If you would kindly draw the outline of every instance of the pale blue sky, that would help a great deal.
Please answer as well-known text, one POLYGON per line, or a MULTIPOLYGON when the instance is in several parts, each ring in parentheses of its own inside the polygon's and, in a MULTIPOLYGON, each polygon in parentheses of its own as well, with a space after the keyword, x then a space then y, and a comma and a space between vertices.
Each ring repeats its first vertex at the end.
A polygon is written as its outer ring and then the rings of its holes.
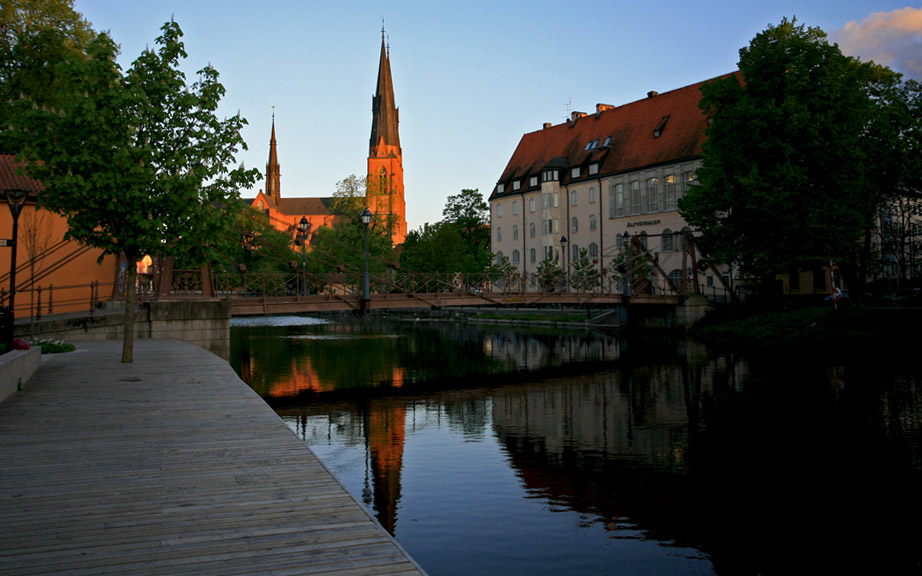
POLYGON ((739 51, 761 30, 787 16, 829 32, 846 53, 887 64, 915 78, 922 78, 922 7, 884 0, 720 1, 555 1, 379 2, 357 1, 323 2, 284 0, 76 0, 75 7, 99 30, 108 30, 122 49, 121 65, 126 68, 159 34, 159 27, 172 17, 182 26, 188 57, 183 67, 191 84, 194 72, 210 62, 219 72, 227 92, 221 108, 224 116, 239 110, 249 122, 243 133, 250 149, 238 157, 249 167, 265 168, 274 105, 283 197, 332 196, 337 180, 365 172, 383 18, 389 39, 394 88, 400 113, 409 229, 440 220, 446 197, 468 187, 489 194, 523 134, 540 129, 543 122, 561 123, 569 110, 593 112, 597 102, 620 105, 643 98, 649 90, 664 92, 735 70, 739 51), (853 21, 847 36, 838 33, 853 21))

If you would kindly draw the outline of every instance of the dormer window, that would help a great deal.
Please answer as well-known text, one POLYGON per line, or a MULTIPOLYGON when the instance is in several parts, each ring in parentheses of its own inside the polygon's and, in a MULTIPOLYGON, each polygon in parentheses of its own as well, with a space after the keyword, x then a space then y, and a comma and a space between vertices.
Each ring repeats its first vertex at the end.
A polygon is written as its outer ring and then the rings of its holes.
POLYGON ((518 180, 514 181, 513 182, 513 190, 519 190, 520 188, 520 181, 518 180))
POLYGON ((543 174, 543 180, 546 182, 555 181, 559 180, 559 171, 555 169, 551 170, 546 170, 543 174))
POLYGON ((529 180, 529 187, 536 187, 538 184, 538 177, 536 176, 532 176, 529 180))
POLYGON ((654 138, 659 138, 661 135, 670 116, 669 115, 662 117, 662 118, 654 130, 654 138))
POLYGON ((497 186, 496 190, 498 194, 500 194, 504 192, 504 184, 500 183, 501 184, 497 184, 497 186))
POLYGON ((593 175, 598 174, 599 170, 599 166, 598 163, 594 163, 589 165, 589 175, 593 175))
POLYGON ((579 178, 581 173, 580 167, 573 167, 571 170, 571 178, 579 178))

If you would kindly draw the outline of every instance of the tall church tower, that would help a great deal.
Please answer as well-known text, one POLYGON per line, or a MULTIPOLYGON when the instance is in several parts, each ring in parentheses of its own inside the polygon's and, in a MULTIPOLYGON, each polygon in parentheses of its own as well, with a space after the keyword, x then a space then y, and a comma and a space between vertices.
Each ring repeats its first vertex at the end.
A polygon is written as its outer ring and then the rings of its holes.
POLYGON ((274 116, 273 112, 269 156, 266 168, 266 178, 265 193, 277 207, 280 199, 280 167, 278 163, 274 116))
POLYGON ((377 215, 388 215, 392 227, 392 240, 395 245, 402 243, 407 235, 406 210, 402 157, 398 129, 399 116, 395 101, 389 61, 389 48, 386 43, 384 30, 382 27, 382 41, 376 92, 373 98, 372 107, 373 113, 367 175, 367 192, 370 209, 377 215))

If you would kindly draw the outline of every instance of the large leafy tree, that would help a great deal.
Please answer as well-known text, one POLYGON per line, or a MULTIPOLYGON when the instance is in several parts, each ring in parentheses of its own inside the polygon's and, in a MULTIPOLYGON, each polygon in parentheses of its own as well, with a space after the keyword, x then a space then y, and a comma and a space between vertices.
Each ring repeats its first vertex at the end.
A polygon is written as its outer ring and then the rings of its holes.
POLYGON ((90 24, 73 7, 73 0, 4 0, 0 5, 0 151, 15 153, 17 149, 8 129, 15 102, 23 97, 41 105, 55 105, 61 95, 57 65, 70 56, 82 55, 93 36, 90 24))
POLYGON ((704 248, 724 261, 738 264, 743 272, 767 280, 777 273, 822 266, 831 254, 853 278, 863 277, 869 257, 862 250, 863 240, 870 232, 879 204, 873 190, 874 160, 866 154, 867 135, 878 104, 872 96, 873 86, 892 81, 893 73, 872 63, 864 63, 842 54, 836 45, 827 43, 824 31, 786 20, 759 33, 740 53, 739 74, 719 79, 703 85, 701 106, 712 118, 703 152, 703 165, 698 172, 698 182, 680 203, 680 211, 686 220, 702 232, 704 248))
MULTIPOLYGON (((57 69, 61 92, 57 106, 44 106, 37 102, 23 102, 11 125, 20 137, 22 155, 31 176, 43 182, 45 191, 40 199, 43 206, 68 218, 67 237, 110 254, 123 254, 130 264, 147 254, 172 256, 188 264, 210 260, 225 249, 221 242, 238 214, 237 197, 239 188, 253 184, 259 172, 231 167, 239 150, 246 147, 239 131, 247 121, 238 114, 220 121, 215 113, 224 90, 213 67, 200 69, 198 80, 188 87, 178 64, 185 55, 179 24, 170 21, 162 27, 156 50, 146 50, 124 74, 116 62, 117 46, 105 32, 98 35, 87 47, 86 57, 70 56, 57 69)), ((126 314, 122 362, 133 361, 133 314, 126 314)), ((136 268, 127 266, 127 287, 135 286, 136 268)), ((129 310, 135 309, 135 290, 127 289, 129 310)))
POLYGON ((401 255, 401 265, 409 270, 421 272, 458 272, 471 273, 482 272, 491 262, 489 220, 488 206, 477 189, 465 189, 456 195, 450 195, 443 210, 443 219, 435 224, 426 224, 421 228, 408 233, 401 255))

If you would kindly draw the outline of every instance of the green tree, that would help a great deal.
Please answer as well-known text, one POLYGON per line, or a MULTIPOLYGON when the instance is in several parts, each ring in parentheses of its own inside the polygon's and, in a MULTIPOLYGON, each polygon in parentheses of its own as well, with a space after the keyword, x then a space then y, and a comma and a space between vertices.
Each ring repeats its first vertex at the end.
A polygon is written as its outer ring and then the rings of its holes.
POLYGON ((544 292, 552 292, 560 288, 564 282, 564 274, 555 258, 549 256, 540 262, 536 271, 536 277, 538 284, 544 292))
POLYGON ((90 24, 73 7, 73 0, 4 0, 0 5, 0 151, 16 152, 19 148, 8 129, 15 102, 23 98, 42 106, 54 106, 58 104, 61 93, 57 66, 69 56, 82 56, 93 35, 90 24))
POLYGON ((468 250, 468 246, 456 225, 446 221, 441 221, 434 224, 425 224, 420 229, 411 231, 407 234, 400 257, 401 267, 409 271, 450 273, 459 272, 469 273, 482 271, 483 267, 478 264, 468 250))
POLYGON ((579 256, 571 264, 570 277, 569 282, 572 289, 578 292, 584 291, 589 292, 599 287, 603 277, 599 271, 597 265, 592 262, 588 255, 588 250, 584 248, 579 250, 579 256))
MULTIPOLYGON (((221 241, 238 215, 238 189, 252 184, 258 176, 257 170, 229 169, 238 151, 246 146, 239 131, 246 122, 239 114, 221 121, 214 114, 224 90, 214 69, 209 66, 199 71, 199 78, 190 88, 178 66, 185 54, 179 24, 168 21, 156 41, 159 49, 144 51, 124 75, 115 61, 118 48, 106 33, 98 34, 88 47, 86 59, 71 55, 57 70, 61 85, 60 106, 52 110, 26 101, 15 116, 14 129, 28 138, 21 154, 30 175, 44 183, 45 191, 40 199, 43 206, 69 219, 67 237, 110 254, 123 254, 130 263, 146 254, 169 255, 189 264, 212 260, 225 249, 221 241)), ((133 361, 133 314, 126 314, 122 362, 133 361)), ((134 310, 136 269, 128 265, 128 311, 134 310)))
POLYGON ((365 207, 368 206, 366 198, 366 177, 359 177, 353 174, 337 182, 330 209, 332 213, 348 220, 359 221, 359 216, 365 207))
POLYGON ((725 77, 703 85, 701 107, 713 118, 703 152, 703 164, 698 173, 698 186, 693 186, 679 204, 682 216, 702 233, 701 242, 707 251, 725 262, 738 263, 743 272, 766 280, 788 270, 813 269, 826 263, 829 251, 855 279, 860 263, 860 244, 879 206, 869 196, 868 178, 873 178, 865 152, 865 137, 875 104, 870 94, 871 86, 892 73, 871 63, 862 63, 841 53, 837 46, 828 43, 823 31, 785 20, 757 35, 740 53, 740 76, 725 77))
POLYGON ((493 257, 490 248, 489 207, 477 189, 464 189, 458 194, 448 196, 443 212, 443 221, 449 222, 457 227, 465 243, 465 252, 473 263, 478 272, 491 263, 493 257))

